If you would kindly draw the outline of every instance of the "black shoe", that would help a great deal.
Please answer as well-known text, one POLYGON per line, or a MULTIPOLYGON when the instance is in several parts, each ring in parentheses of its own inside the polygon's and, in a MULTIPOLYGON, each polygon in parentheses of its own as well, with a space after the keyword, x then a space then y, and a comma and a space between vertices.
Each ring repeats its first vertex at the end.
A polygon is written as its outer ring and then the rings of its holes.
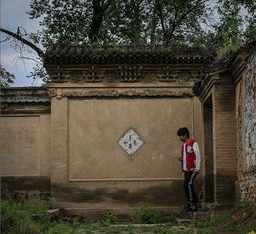
POLYGON ((187 214, 187 212, 191 212, 191 203, 187 203, 184 208, 184 210, 187 214))
POLYGON ((198 209, 197 208, 197 204, 192 204, 190 208, 192 212, 196 212, 198 209))
POLYGON ((190 209, 189 211, 186 211, 185 216, 185 218, 190 219, 194 218, 193 217, 193 213, 190 209))

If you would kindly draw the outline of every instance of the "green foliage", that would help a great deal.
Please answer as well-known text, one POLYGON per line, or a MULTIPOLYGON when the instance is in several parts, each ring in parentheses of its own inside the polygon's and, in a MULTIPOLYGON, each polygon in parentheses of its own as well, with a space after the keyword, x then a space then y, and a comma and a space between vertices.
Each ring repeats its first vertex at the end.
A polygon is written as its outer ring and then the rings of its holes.
POLYGON ((32 34, 31 38, 36 43, 40 42, 45 46, 58 41, 85 44, 147 44, 194 45, 222 48, 236 45, 240 45, 244 41, 250 39, 255 39, 256 23, 256 3, 252 0, 248 1, 240 0, 218 0, 215 5, 211 0, 114 0, 31 0, 31 9, 29 13, 31 19, 39 19, 43 30, 32 34))
POLYGON ((102 220, 101 218, 101 223, 104 225, 108 225, 112 224, 117 221, 117 218, 114 213, 110 210, 106 210, 103 215, 102 220))
POLYGON ((106 222, 89 224, 84 221, 76 219, 75 221, 69 223, 60 218, 60 219, 51 220, 46 211, 49 207, 49 203, 38 200, 34 200, 23 202, 17 202, 9 200, 11 201, 0 201, 1 217, 1 233, 8 234, 75 234, 79 233, 94 234, 98 233, 107 234, 135 234, 139 233, 143 234, 185 234, 194 233, 203 234, 226 233, 241 234, 239 233, 255 234, 256 226, 256 218, 255 207, 251 204, 243 203, 234 209, 225 211, 220 211, 206 219, 200 220, 193 220, 192 222, 184 224, 177 224, 175 221, 175 214, 172 215, 173 222, 157 224, 155 223, 163 222, 163 217, 153 209, 146 207, 136 210, 134 217, 136 223, 156 224, 154 225, 121 225, 117 226, 112 224, 116 222, 116 218, 111 211, 107 210, 104 216, 106 222), (234 214, 236 214, 236 218, 233 218, 234 214))
POLYGON ((159 223, 161 221, 161 217, 160 214, 153 209, 147 207, 143 207, 143 208, 136 209, 135 213, 134 214, 134 221, 138 223, 142 223, 149 224, 159 223))
POLYGON ((218 10, 220 16, 220 22, 215 26, 216 28, 216 39, 215 37, 217 48, 222 48, 239 47, 240 44, 241 46, 242 40, 242 33, 241 28, 243 23, 242 18, 240 14, 241 9, 241 5, 238 4, 232 0, 219 0, 218 3, 219 3, 218 10))
POLYGON ((123 43, 128 44, 132 43, 173 44, 178 41, 183 42, 189 42, 191 38, 196 37, 201 30, 200 23, 203 23, 207 14, 206 4, 207 0, 114 0, 56 0, 52 1, 48 0, 32 0, 30 5, 31 7, 29 14, 32 19, 40 18, 43 31, 32 35, 32 39, 36 42, 40 42, 45 46, 57 41, 90 44, 96 43, 101 44, 106 44, 113 43, 118 44, 123 43))
POLYGON ((70 224, 66 224, 62 223, 63 224, 59 224, 51 225, 47 231, 47 234, 75 234, 74 229, 70 224))
MULTIPOLYGON (((46 217, 46 212, 47 206, 42 202, 34 200, 28 201, 25 203, 18 203, 14 201, 10 200, 8 201, 1 201, 0 203, 1 217, 1 233, 12 234, 41 234, 41 228, 40 224, 34 222, 33 217, 33 215, 40 215, 44 214, 46 217)), ((48 218, 47 221, 49 221, 48 218)), ((46 220, 43 221, 46 222, 46 220)))
POLYGON ((252 17, 246 17, 248 24, 248 25, 244 33, 245 40, 250 41, 255 40, 256 38, 256 16, 252 17))
POLYGON ((15 78, 15 76, 7 71, 7 70, 0 65, 0 88, 7 87, 12 83, 14 82, 15 78))
MULTIPOLYGON (((41 29, 30 34, 30 40, 34 43, 27 43, 32 49, 38 47, 32 45, 39 45, 46 48, 53 43, 59 42, 89 45, 144 44, 152 45, 163 44, 177 47, 190 46, 197 46, 217 49, 218 53, 222 55, 235 50, 245 43, 256 39, 256 0, 219 0, 215 1, 209 0, 31 0, 29 13, 30 18, 39 20, 41 29)), ((41 63, 34 67, 33 72, 27 77, 38 78, 44 81, 49 80, 41 63)), ((0 87, 7 86, 15 80, 13 76, 1 68, 0 87)), ((15 38, 23 44, 27 44, 19 37, 27 37, 27 32, 22 34, 20 30, 15 38)))
MULTIPOLYGON (((154 45, 158 44, 162 44, 179 47, 188 46, 197 46, 217 49, 221 54, 239 47, 247 41, 256 40, 256 1, 252 0, 217 0, 216 2, 211 0, 31 0, 29 13, 30 18, 39 20, 41 29, 30 34, 31 43, 27 40, 22 41, 21 37, 27 37, 27 32, 22 34, 20 30, 13 37, 35 50, 40 45, 46 48, 53 43, 59 42, 89 45, 144 44, 154 45)), ((34 71, 27 77, 38 78, 44 81, 49 80, 41 63, 34 67, 34 71)), ((1 68, 0 87, 6 86, 13 81, 14 77, 1 68)))
POLYGON ((44 82, 47 82, 49 78, 49 77, 44 67, 45 66, 42 66, 41 62, 40 64, 36 64, 33 68, 33 71, 29 73, 31 74, 26 77, 31 78, 35 80, 38 79, 44 82))
POLYGON ((255 231, 251 231, 247 234, 256 234, 256 230, 255 231))

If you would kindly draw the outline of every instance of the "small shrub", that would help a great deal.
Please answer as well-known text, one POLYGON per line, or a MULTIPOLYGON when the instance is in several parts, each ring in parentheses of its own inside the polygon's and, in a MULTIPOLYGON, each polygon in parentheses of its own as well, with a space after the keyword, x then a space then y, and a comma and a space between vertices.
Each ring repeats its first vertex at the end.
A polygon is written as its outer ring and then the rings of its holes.
POLYGON ((254 231, 252 231, 247 234, 256 234, 256 230, 254 231))
POLYGON ((109 225, 117 221, 117 217, 115 216, 111 210, 106 210, 103 215, 102 220, 101 218, 101 223, 105 225, 109 225))
POLYGON ((147 224, 152 224, 161 222, 161 215, 155 210, 151 208, 145 207, 144 207, 136 210, 133 218, 135 222, 137 222, 147 224))
POLYGON ((31 220, 27 219, 23 219, 25 220, 21 220, 13 226, 9 227, 8 234, 42 234, 41 230, 41 226, 39 224, 33 223, 31 220))
POLYGON ((41 222, 49 222, 48 217, 46 211, 47 207, 44 203, 40 205, 40 201, 35 201, 19 202, 12 200, 3 200, 0 202, 1 218, 1 233, 16 234, 41 234, 41 222), (40 216, 40 222, 35 222, 34 216, 40 216), (42 218, 45 217, 45 219, 42 218))
POLYGON ((72 225, 68 224, 60 223, 58 224, 56 224, 49 227, 46 233, 49 234, 74 234, 76 233, 72 225))

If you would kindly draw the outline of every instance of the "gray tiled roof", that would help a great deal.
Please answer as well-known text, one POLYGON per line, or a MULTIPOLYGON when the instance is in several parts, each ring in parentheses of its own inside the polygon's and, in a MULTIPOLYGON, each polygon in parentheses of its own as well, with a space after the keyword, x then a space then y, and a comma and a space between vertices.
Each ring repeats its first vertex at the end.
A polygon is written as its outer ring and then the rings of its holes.
POLYGON ((43 87, 12 87, 10 88, 2 88, 0 91, 0 103, 48 103, 51 101, 50 100, 47 89, 43 87))

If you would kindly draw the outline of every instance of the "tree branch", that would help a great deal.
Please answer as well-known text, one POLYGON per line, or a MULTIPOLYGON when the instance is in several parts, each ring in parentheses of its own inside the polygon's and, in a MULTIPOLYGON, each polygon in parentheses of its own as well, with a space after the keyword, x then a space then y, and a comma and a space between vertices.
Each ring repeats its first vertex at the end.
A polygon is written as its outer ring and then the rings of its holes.
POLYGON ((156 10, 158 11, 158 15, 160 19, 161 24, 163 32, 164 39, 165 41, 166 34, 166 30, 164 20, 162 9, 161 2, 160 4, 159 0, 156 0, 155 3, 156 10))
POLYGON ((180 15, 182 16, 178 17, 177 11, 178 9, 174 3, 175 11, 175 18, 173 22, 172 27, 171 26, 170 31, 167 38, 168 41, 171 40, 172 37, 177 27, 182 24, 183 20, 187 19, 186 18, 189 14, 193 14, 194 12, 198 10, 198 8, 200 5, 200 3, 204 3, 206 1, 204 0, 205 1, 198 0, 196 3, 196 5, 194 7, 190 8, 186 6, 185 5, 185 10, 187 7, 187 10, 180 15))
POLYGON ((33 61, 37 63, 40 63, 41 61, 36 59, 24 56, 19 56, 19 58, 33 61))
POLYGON ((31 42, 27 40, 21 36, 11 31, 1 28, 0 27, 0 32, 6 33, 6 34, 11 36, 16 39, 20 41, 24 44, 28 46, 34 50, 35 51, 36 51, 40 58, 41 57, 42 57, 44 53, 41 49, 31 42))
POLYGON ((178 16, 178 12, 179 10, 175 3, 174 1, 174 13, 175 11, 174 16, 174 18, 171 24, 171 20, 169 24, 173 26, 169 27, 170 33, 169 31, 166 37, 168 38, 166 38, 169 42, 173 36, 174 33, 178 25, 177 22, 178 24, 177 20, 178 16))
POLYGON ((10 38, 7 36, 6 38, 0 41, 0 43, 3 43, 9 40, 10 38))

